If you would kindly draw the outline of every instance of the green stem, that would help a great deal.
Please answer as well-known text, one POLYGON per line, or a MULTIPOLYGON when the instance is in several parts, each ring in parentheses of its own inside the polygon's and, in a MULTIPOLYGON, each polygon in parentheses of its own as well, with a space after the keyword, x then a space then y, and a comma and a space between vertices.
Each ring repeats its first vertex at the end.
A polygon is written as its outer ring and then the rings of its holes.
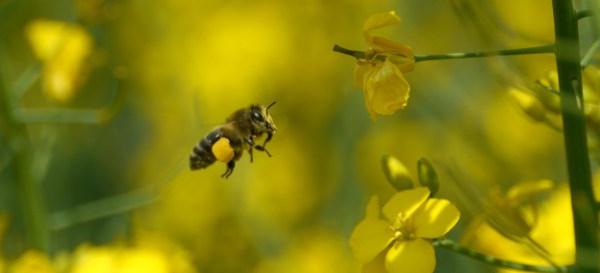
POLYGON ((513 269, 518 270, 535 272, 552 273, 563 273, 568 272, 567 267, 543 266, 536 265, 524 264, 502 259, 484 254, 471 249, 460 245, 452 240, 446 239, 441 239, 433 242, 434 245, 450 250, 469 257, 488 264, 498 267, 513 269))
POLYGON ((577 20, 583 19, 589 17, 590 17, 594 14, 589 10, 581 10, 576 13, 577 20))
POLYGON ((496 56, 526 55, 535 54, 540 54, 553 53, 555 46, 552 44, 534 47, 511 49, 484 51, 475 52, 455 53, 440 54, 422 55, 415 55, 415 62, 435 60, 461 59, 474 58, 478 58, 496 56))
POLYGON ((108 198, 95 201, 64 211, 58 212, 51 214, 49 218, 50 228, 56 231, 60 230, 79 224, 103 218, 121 214, 149 205, 157 200, 157 193, 147 190, 139 190, 128 193, 114 196, 108 198))
POLYGON ((332 51, 347 55, 351 56, 357 59, 364 59, 367 57, 366 56, 365 52, 361 51, 348 49, 343 47, 336 44, 335 44, 332 51))
MULTIPOLYGON (((16 168, 16 177, 18 192, 18 197, 26 235, 29 241, 29 246, 46 251, 47 251, 49 246, 49 235, 46 223, 45 212, 40 184, 33 175, 32 170, 32 159, 31 157, 33 153, 26 126, 16 120, 13 101, 11 99, 11 90, 6 84, 2 84, 3 77, 0 77, 0 123, 4 125, 3 129, 8 140, 12 155, 14 155, 13 162, 16 168)), ((2 69, 2 74, 6 76, 6 69, 2 69)))
POLYGON ((583 68, 587 67, 592 61, 595 54, 600 48, 600 39, 598 39, 591 45, 582 59, 580 63, 580 66, 583 68))
POLYGON ((598 217, 596 212, 592 186, 591 171, 586 133, 586 125, 584 116, 582 84, 579 51, 579 37, 577 21, 578 17, 570 0, 553 0, 553 8, 556 43, 556 61, 561 99, 561 109, 564 128, 564 140, 573 214, 576 247, 575 262, 575 272, 597 272, 598 254, 598 217))
MULTIPOLYGON (((510 49, 486 51, 471 52, 451 53, 441 54, 419 55, 415 55, 415 62, 429 61, 434 60, 465 59, 470 58, 479 58, 495 56, 527 55, 534 54, 538 54, 553 53, 555 48, 554 44, 524 48, 510 49)), ((338 45, 334 45, 333 51, 360 59, 366 58, 365 52, 361 51, 347 49, 338 45)), ((383 56, 379 55, 378 58, 386 58, 383 56)))

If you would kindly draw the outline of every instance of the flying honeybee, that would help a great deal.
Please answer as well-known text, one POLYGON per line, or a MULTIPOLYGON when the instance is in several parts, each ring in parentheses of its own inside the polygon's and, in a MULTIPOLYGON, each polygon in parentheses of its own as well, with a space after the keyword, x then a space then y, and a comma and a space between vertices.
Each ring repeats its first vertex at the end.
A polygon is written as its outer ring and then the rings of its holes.
POLYGON ((227 163, 227 170, 220 176, 226 178, 231 175, 235 167, 235 161, 239 160, 245 148, 250 156, 250 162, 253 162, 253 150, 255 149, 266 153, 270 157, 271 155, 265 146, 272 138, 277 129, 268 110, 277 102, 274 102, 267 106, 253 104, 248 107, 236 111, 226 119, 226 123, 217 127, 209 133, 194 147, 189 159, 191 170, 203 169, 209 166, 217 160, 227 163), (256 145, 255 139, 265 134, 267 135, 262 145, 256 145))

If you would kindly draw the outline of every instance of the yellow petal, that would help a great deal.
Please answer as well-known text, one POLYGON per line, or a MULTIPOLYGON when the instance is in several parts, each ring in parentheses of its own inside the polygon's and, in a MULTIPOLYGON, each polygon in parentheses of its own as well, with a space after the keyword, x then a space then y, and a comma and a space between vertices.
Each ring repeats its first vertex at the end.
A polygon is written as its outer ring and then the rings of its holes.
POLYGON ((375 51, 383 53, 392 53, 410 58, 414 57, 412 49, 406 45, 378 36, 370 36, 370 45, 375 51))
POLYGON ((234 155, 234 151, 230 145, 230 143, 229 139, 222 137, 214 143, 211 149, 213 154, 216 158, 218 160, 223 162, 227 162, 231 160, 232 159, 234 155))
POLYGON ((44 72, 42 76, 42 85, 45 93, 52 98, 64 102, 68 100, 72 97, 77 86, 81 81, 81 77, 84 60, 90 55, 92 47, 92 39, 85 29, 80 26, 59 21, 43 20, 35 20, 27 26, 26 33, 32 48, 34 54, 44 65, 44 72))
MULTIPOLYGON (((373 95, 372 89, 365 89, 366 83, 371 76, 378 67, 368 62, 360 62, 355 66, 354 75, 355 81, 358 87, 363 91, 363 95, 365 100, 365 105, 369 114, 373 118, 375 118, 375 113, 370 103, 371 99, 373 95)), ((381 64, 378 65, 381 66, 381 64)))
POLYGON ((356 64, 354 71, 354 79, 356 84, 360 89, 364 89, 364 86, 366 81, 374 71, 374 66, 368 63, 364 62, 360 63, 360 62, 356 64))
POLYGON ((405 107, 409 98, 410 86, 398 68, 390 61, 386 59, 382 66, 377 69, 367 80, 365 88, 366 92, 372 94, 371 97, 368 101, 369 105, 377 115, 391 115, 396 111, 405 107))
POLYGON ((380 213, 380 205, 379 198, 376 196, 372 196, 369 201, 367 205, 365 218, 374 218, 379 219, 380 213))
POLYGON ((440 237, 444 235, 456 225, 460 217, 460 213, 456 207, 447 200, 431 198, 413 215, 413 222, 416 236, 420 238, 427 238, 431 239, 440 237))
POLYGON ((541 180, 529 181, 522 182, 515 185, 510 188, 507 193, 506 196, 510 203, 516 205, 524 201, 527 201, 535 196, 535 195, 550 191, 554 186, 553 181, 546 179, 541 180))
POLYGON ((406 73, 411 71, 414 70, 415 65, 415 61, 414 56, 388 55, 387 56, 387 57, 393 64, 397 66, 399 70, 403 73, 406 73))
POLYGON ((366 20, 363 26, 363 33, 367 41, 370 41, 370 31, 391 25, 400 23, 400 18, 396 15, 394 11, 390 11, 388 12, 380 13, 372 15, 366 20))
POLYGON ((387 250, 383 250, 385 251, 380 252, 373 260, 363 265, 361 271, 363 273, 381 273, 386 272, 385 263, 385 258, 387 254, 387 250))
POLYGON ((389 221, 393 223, 396 219, 399 213, 402 213, 405 219, 411 216, 427 199, 430 193, 429 189, 424 187, 420 187, 409 190, 402 191, 395 194, 386 204, 383 208, 382 211, 384 215, 389 221))
POLYGON ((42 60, 47 60, 53 57, 58 49, 62 39, 64 38, 64 34, 67 24, 59 21, 41 20, 36 20, 26 26, 26 33, 34 53, 36 57, 42 60))
POLYGON ((29 24, 26 29, 26 33, 35 55, 42 61, 49 61, 58 57, 78 60, 89 54, 91 43, 91 38, 84 28, 76 25, 58 21, 46 20, 36 20, 29 24))
POLYGON ((12 264, 10 273, 28 273, 32 272, 41 273, 56 273, 57 271, 53 266, 51 261, 49 257, 42 253, 38 251, 34 250, 28 250, 23 254, 12 264))
POLYGON ((434 249, 430 242, 420 239, 415 239, 417 240, 403 241, 399 242, 390 248, 386 256, 385 266, 388 272, 393 273, 431 273, 434 271, 436 262, 434 249))
POLYGON ((525 92, 517 88, 510 88, 508 94, 511 99, 530 117, 535 121, 542 121, 546 120, 546 113, 547 111, 543 103, 537 98, 533 95, 525 92))
POLYGON ((393 235, 388 223, 385 221, 373 218, 366 218, 358 224, 351 235, 350 242, 350 246, 353 253, 357 260, 362 264, 368 263, 372 260, 382 251, 387 247, 392 240, 393 235))
POLYGON ((68 101, 72 97, 74 89, 75 82, 73 73, 67 70, 59 68, 55 68, 52 66, 48 66, 44 71, 42 81, 42 85, 46 94, 55 99, 62 102, 68 101))

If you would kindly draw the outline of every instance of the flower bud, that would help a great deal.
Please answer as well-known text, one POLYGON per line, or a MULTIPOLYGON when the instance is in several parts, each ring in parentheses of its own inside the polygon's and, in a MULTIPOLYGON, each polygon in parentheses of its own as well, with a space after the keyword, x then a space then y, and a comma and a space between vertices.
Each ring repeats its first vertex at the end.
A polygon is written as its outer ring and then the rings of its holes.
POLYGON ((430 190, 432 196, 436 194, 439 189, 439 181, 437 173, 432 165, 427 158, 422 158, 418 161, 417 165, 419 181, 419 184, 426 187, 430 190))
POLYGON ((537 122, 542 122, 546 120, 546 109, 542 103, 534 96, 512 87, 509 91, 509 95, 527 115, 537 122))
POLYGON ((396 190, 400 191, 410 189, 414 187, 413 181, 408 170, 401 161, 394 157, 389 155, 384 155, 382 158, 382 166, 385 174, 388 181, 396 190))

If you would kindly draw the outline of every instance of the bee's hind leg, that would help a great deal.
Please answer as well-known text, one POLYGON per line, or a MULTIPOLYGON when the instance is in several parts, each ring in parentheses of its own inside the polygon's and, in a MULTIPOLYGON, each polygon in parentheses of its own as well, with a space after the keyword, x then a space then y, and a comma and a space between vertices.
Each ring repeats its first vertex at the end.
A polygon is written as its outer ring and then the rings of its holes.
POLYGON ((226 178, 228 178, 232 173, 235 167, 235 162, 234 160, 230 160, 227 164, 227 168, 225 172, 225 173, 222 174, 221 177, 226 178))

